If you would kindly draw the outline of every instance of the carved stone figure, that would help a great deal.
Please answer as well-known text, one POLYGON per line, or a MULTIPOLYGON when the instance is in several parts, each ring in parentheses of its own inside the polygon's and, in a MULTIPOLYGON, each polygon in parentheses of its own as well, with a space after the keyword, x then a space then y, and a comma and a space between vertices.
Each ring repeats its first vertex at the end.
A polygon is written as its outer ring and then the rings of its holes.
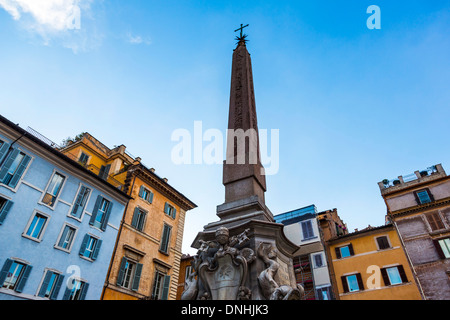
POLYGON ((275 248, 273 248, 272 244, 260 243, 260 244, 257 250, 258 257, 263 260, 267 268, 261 272, 258 278, 258 282, 262 291, 264 297, 269 300, 300 300, 302 297, 303 289, 300 285, 296 288, 286 285, 279 285, 275 280, 275 276, 277 273, 279 268, 279 264, 276 260, 277 256, 277 252, 275 248))

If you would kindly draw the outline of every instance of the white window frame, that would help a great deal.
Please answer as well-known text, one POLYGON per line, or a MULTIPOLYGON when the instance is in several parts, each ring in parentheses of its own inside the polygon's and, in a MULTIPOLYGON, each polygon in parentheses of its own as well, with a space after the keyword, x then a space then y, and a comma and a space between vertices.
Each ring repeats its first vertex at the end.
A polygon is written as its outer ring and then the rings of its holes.
POLYGON ((49 223, 51 216, 47 214, 37 210, 34 210, 22 234, 22 236, 26 238, 37 242, 41 242, 44 235, 47 227, 49 223), (38 238, 36 238, 26 234, 32 223, 34 219, 37 214, 44 216, 47 219, 44 225, 38 238))
POLYGON ((56 169, 54 169, 48 181, 46 186, 43 191, 40 199, 39 204, 44 206, 54 211, 56 207, 60 197, 62 193, 66 182, 68 178, 68 175, 63 173, 56 169), (43 202, 43 200, 52 181, 54 176, 57 173, 64 177, 60 190, 56 198, 55 199, 53 207, 43 202))
POLYGON ((374 237, 375 245, 376 243, 377 250, 387 250, 392 248, 392 244, 390 240, 390 237, 386 234, 382 234, 384 235, 378 235, 374 237), (386 237, 388 242, 389 246, 388 248, 380 248, 377 240, 378 238, 382 238, 380 237, 386 237))
POLYGON ((76 237, 77 237, 78 229, 77 227, 73 225, 68 223, 64 223, 61 229, 56 242, 54 246, 54 248, 65 252, 70 253, 73 247, 76 237), (59 246, 59 242, 61 241, 61 238, 66 227, 69 227, 75 230, 73 237, 70 244, 68 248, 64 248, 59 246))
MULTIPOLYGON (((52 272, 53 274, 57 274, 58 276, 59 277, 63 276, 63 272, 61 272, 61 271, 49 268, 45 268, 44 271, 43 275, 40 282, 36 292, 35 295, 37 297, 41 289, 45 278, 47 274, 47 272, 52 272)), ((50 298, 57 283, 59 279, 59 278, 57 278, 53 285, 51 290, 50 292, 50 296, 48 297, 42 298, 45 299, 50 300, 50 298)))

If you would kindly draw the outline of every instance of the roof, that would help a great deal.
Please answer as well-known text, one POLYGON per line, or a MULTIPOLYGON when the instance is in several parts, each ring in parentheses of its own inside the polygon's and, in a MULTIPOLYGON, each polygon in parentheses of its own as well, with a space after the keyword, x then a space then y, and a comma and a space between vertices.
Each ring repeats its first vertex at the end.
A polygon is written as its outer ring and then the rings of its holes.
POLYGON ((96 180, 107 188, 119 195, 127 199, 131 199, 131 197, 122 191, 118 189, 95 174, 89 170, 85 168, 77 162, 71 159, 62 153, 47 144, 19 126, 18 124, 15 124, 6 118, 0 115, 0 122, 15 131, 23 137, 25 137, 50 153, 56 156, 63 161, 74 167, 79 170, 96 180))
POLYGON ((327 242, 331 243, 334 242, 338 242, 342 240, 363 235, 366 233, 368 233, 380 231, 384 229, 388 229, 393 228, 393 226, 390 222, 386 224, 381 226, 375 227, 373 227, 369 225, 367 228, 343 235, 329 239, 327 242))

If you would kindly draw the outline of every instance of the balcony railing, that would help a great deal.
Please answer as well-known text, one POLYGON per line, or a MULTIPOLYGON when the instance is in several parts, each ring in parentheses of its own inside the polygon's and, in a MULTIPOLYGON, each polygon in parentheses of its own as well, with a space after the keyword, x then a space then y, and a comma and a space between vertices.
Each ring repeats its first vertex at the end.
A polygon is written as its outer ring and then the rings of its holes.
POLYGON ((435 165, 427 168, 427 169, 419 171, 415 171, 414 173, 402 176, 400 176, 397 178, 389 180, 390 179, 386 179, 379 183, 380 189, 382 190, 387 189, 405 184, 409 184, 413 182, 413 181, 418 182, 424 178, 433 176, 438 174, 445 175, 445 172, 440 164, 439 165, 435 165))

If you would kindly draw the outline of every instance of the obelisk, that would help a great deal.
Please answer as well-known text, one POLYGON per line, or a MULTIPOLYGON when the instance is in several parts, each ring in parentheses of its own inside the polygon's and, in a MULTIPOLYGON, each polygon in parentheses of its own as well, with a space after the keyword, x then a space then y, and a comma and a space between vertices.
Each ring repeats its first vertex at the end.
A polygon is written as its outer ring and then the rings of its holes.
POLYGON ((227 156, 223 166, 223 183, 225 187, 225 202, 217 207, 216 213, 220 220, 206 225, 203 232, 199 232, 191 247, 199 249, 193 266, 195 271, 187 280, 185 285, 186 289, 182 296, 182 300, 261 300, 300 299, 302 291, 297 288, 291 255, 300 248, 288 240, 283 231, 283 225, 275 223, 272 214, 265 204, 266 181, 259 153, 259 140, 251 58, 246 46, 246 36, 241 32, 245 26, 241 25, 237 46, 233 53, 227 143, 227 156))

